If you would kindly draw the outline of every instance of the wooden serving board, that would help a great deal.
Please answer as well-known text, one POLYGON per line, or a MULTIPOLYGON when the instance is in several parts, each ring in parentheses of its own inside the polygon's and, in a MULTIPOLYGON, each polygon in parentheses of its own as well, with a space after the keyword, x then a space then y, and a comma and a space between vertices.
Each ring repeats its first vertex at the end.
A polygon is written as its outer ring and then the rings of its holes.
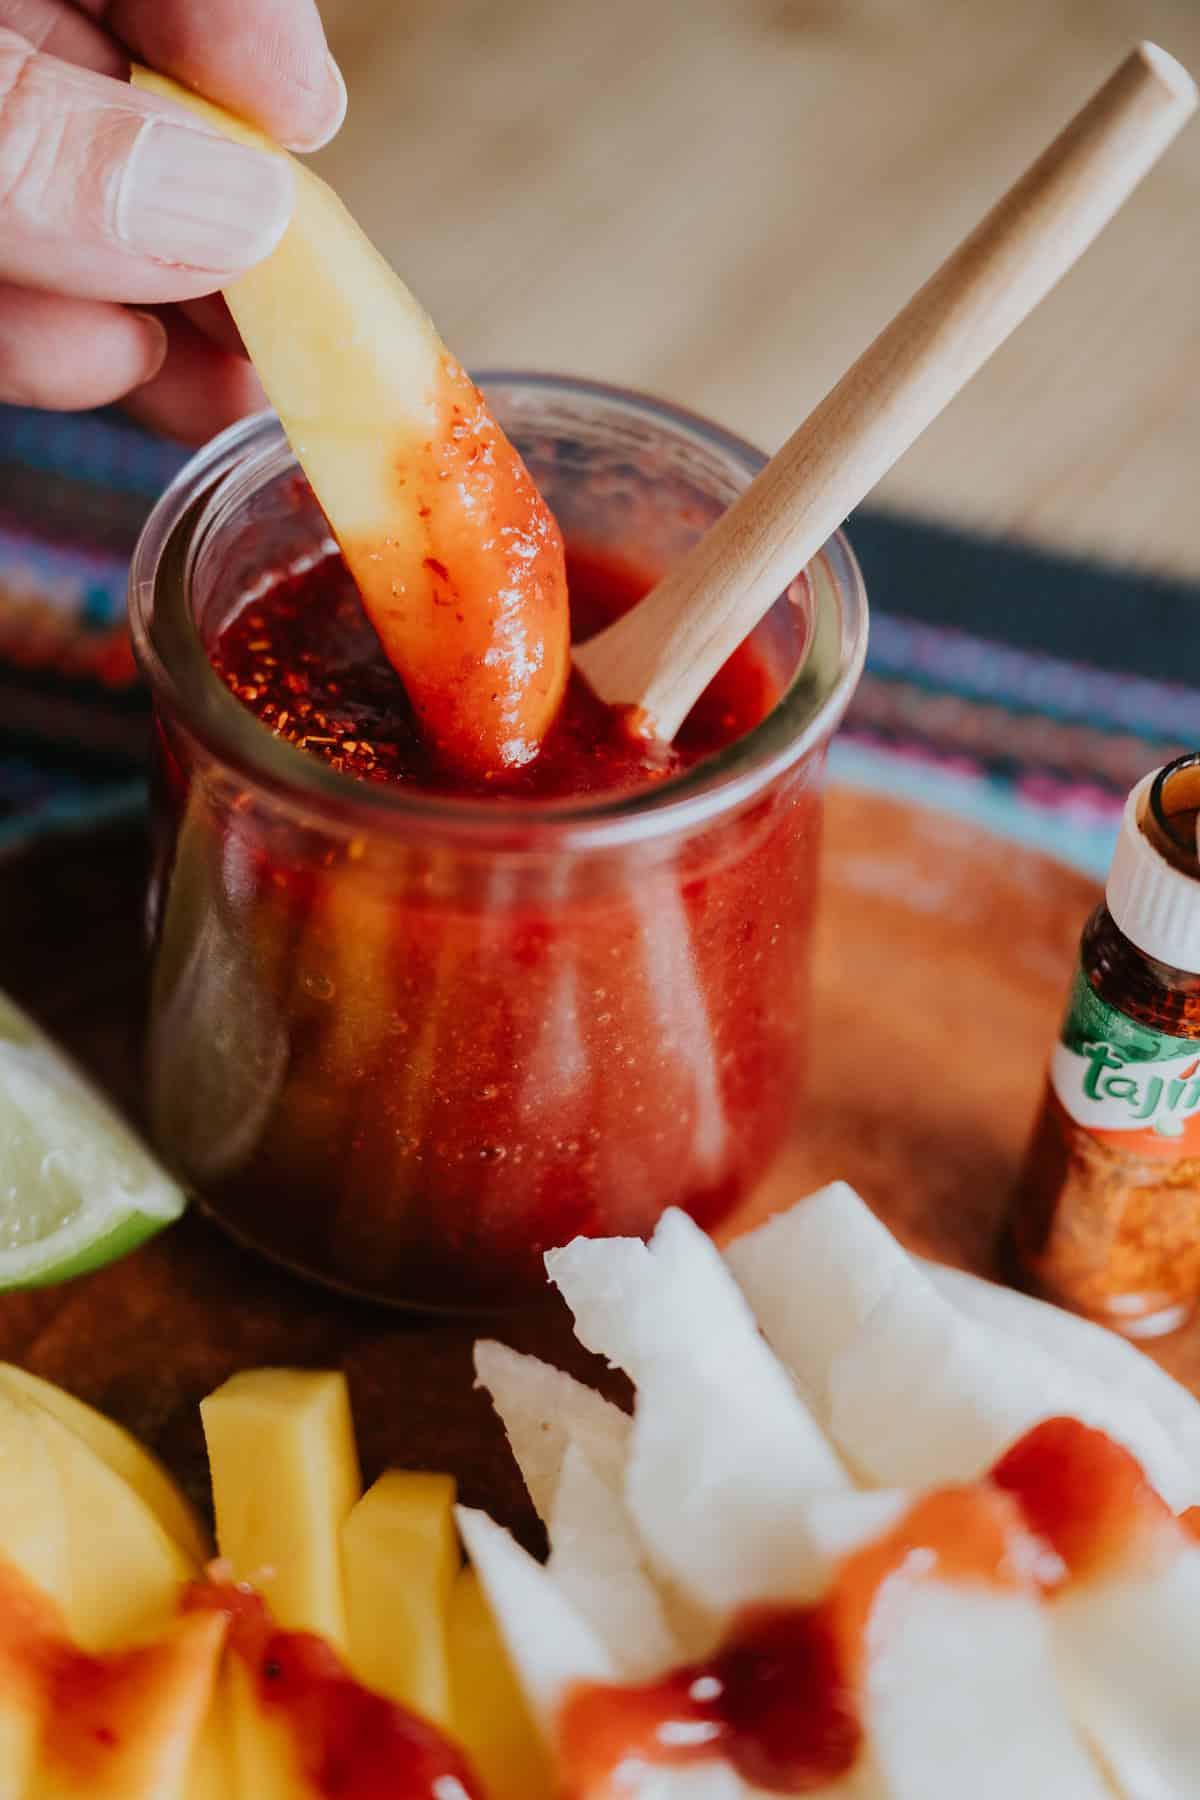
MULTIPOLYGON (((851 1180, 912 1247, 985 1273, 1035 1107, 1083 921, 1098 897, 1095 884, 1049 859, 1002 842, 961 821, 872 795, 836 789, 829 794, 810 1087, 802 1121, 776 1172, 735 1223, 738 1228, 839 1175, 851 1180)), ((489 1321, 419 1319, 343 1301, 280 1273, 235 1248, 196 1212, 123 1263, 62 1288, 0 1298, 0 1354, 60 1383, 124 1422, 160 1452, 202 1506, 208 1497, 197 1401, 235 1369, 269 1362, 346 1367, 367 1477, 386 1465, 448 1468, 458 1477, 463 1497, 529 1532, 528 1505, 486 1398, 472 1388, 470 1344, 482 1331, 543 1355, 614 1390, 613 1378, 575 1345, 564 1310, 554 1302, 489 1321)), ((0 861, 0 981, 61 1038, 126 1107, 138 1110, 138 1034, 146 966, 140 934, 144 841, 135 825, 48 840, 0 861)), ((1155 1347, 1160 1361, 1200 1391, 1200 1325, 1155 1347)))

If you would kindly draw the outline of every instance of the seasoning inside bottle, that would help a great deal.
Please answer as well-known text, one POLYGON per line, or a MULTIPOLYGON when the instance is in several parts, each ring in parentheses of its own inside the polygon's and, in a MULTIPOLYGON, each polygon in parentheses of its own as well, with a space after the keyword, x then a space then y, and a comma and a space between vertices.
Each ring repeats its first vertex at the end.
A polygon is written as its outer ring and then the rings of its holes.
POLYGON ((1146 778, 1128 797, 1105 896, 1084 929, 1076 972, 1012 1213, 1010 1235, 1024 1279, 1041 1295, 1134 1336, 1152 1336, 1181 1325, 1200 1301, 1200 854, 1200 753, 1192 753, 1146 778))

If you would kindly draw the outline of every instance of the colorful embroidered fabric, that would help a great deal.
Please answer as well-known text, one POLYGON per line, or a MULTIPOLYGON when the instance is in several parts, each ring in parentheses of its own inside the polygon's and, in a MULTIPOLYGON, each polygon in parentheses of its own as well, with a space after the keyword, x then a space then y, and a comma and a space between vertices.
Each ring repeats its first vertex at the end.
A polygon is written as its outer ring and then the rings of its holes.
MULTIPOLYGON (((868 668, 831 759, 836 777, 951 810, 1100 875, 1107 864, 1123 794, 1148 768, 1200 743, 1200 593, 1136 572, 1099 567, 864 509, 849 526, 873 606, 868 668)), ((145 802, 139 771, 147 724, 147 701, 131 657, 124 620, 126 560, 141 520, 187 454, 137 429, 117 412, 62 416, 0 407, 0 849, 34 832, 129 812, 145 802)))

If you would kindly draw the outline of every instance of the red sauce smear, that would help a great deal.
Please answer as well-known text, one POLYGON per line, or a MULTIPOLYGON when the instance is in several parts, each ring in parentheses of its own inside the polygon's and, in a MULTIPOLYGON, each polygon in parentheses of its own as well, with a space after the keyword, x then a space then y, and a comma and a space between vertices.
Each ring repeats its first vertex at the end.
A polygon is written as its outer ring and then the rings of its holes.
POLYGON ((1051 1547, 1063 1564, 1061 1578, 1047 1582, 1050 1587, 1107 1574, 1174 1553, 1185 1539, 1167 1504, 1148 1481, 1134 1455, 1103 1433, 1069 1417, 1059 1417, 1040 1423, 1015 1444, 995 1466, 991 1480, 1017 1500, 1030 1530, 1051 1547))
MULTIPOLYGON (((215 1647, 194 1645, 190 1651, 172 1634, 133 1648, 97 1655, 82 1650, 72 1640, 57 1604, 12 1563, 0 1555, 0 1691, 43 1720, 40 1754, 63 1779, 63 1792, 113 1792, 115 1782, 128 1776, 174 1671, 194 1654, 211 1655, 215 1647)), ((0 1790, 4 1790, 4 1770, 0 1768, 0 1790)))
MULTIPOLYGON (((429 793, 473 797, 562 798, 622 792, 669 780, 739 738, 761 721, 779 698, 780 688, 752 644, 742 646, 709 687, 670 747, 646 738, 622 709, 606 706, 573 671, 562 706, 536 758, 508 770, 470 771, 444 760, 381 646, 342 558, 333 555, 303 574, 285 578, 232 616, 208 647, 213 666, 237 697, 276 735, 357 777, 429 793)), ((643 574, 605 555, 574 550, 566 557, 573 632, 580 642, 637 602, 653 583, 643 574)))
POLYGON ((215 1611, 229 1618, 229 1646, 249 1670, 260 1705, 286 1722, 294 1744, 299 1768, 313 1792, 330 1800, 484 1800, 483 1793, 462 1754, 432 1725, 354 1680, 335 1651, 317 1634, 279 1630, 262 1598, 250 1588, 225 1580, 190 1584, 183 1599, 184 1611, 215 1611))
POLYGON ((686 1764, 721 1755, 750 1783, 771 1793, 807 1795, 849 1773, 863 1748, 861 1702, 872 1616, 883 1587, 895 1580, 967 1583, 1017 1591, 1031 1586, 1024 1529, 1018 1509, 1004 1493, 981 1486, 940 1490, 916 1501, 892 1530, 844 1559, 824 1600, 805 1608, 755 1609, 740 1618, 714 1656, 639 1687, 585 1685, 569 1695, 560 1724, 560 1748, 568 1794, 594 1800, 618 1800, 625 1791, 615 1773, 628 1763, 686 1764))

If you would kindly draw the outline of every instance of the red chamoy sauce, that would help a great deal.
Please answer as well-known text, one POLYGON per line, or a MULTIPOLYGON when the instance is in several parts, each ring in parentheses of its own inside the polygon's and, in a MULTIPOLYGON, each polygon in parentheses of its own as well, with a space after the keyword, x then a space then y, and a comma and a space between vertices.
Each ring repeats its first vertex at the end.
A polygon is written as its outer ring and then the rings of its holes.
MULTIPOLYGON (((236 782, 211 782, 195 747, 164 718, 159 738, 161 938, 150 1046, 152 1123, 158 1144, 242 1239, 297 1268, 367 1296, 431 1306, 491 1305, 546 1293, 543 1252, 579 1234, 645 1234, 672 1204, 711 1227, 733 1210, 766 1172, 792 1125, 803 1081, 821 799, 815 755, 701 826, 653 829, 616 849, 566 849, 552 833, 522 835, 548 802, 647 794, 746 735, 770 712, 791 672, 804 624, 767 627, 725 665, 671 747, 649 743, 575 678, 538 757, 511 768, 472 772, 441 758, 380 646, 340 559, 335 555, 241 604, 206 645, 217 673, 269 730, 367 786, 505 805, 504 846, 476 824, 460 852, 417 816, 329 829, 236 782), (186 944, 204 922, 204 949, 189 958, 186 944)), ((637 570, 576 544, 567 556, 575 630, 583 636, 626 609, 650 583, 637 570)))
MULTIPOLYGON (((221 1632, 174 1627, 148 1643, 99 1655, 87 1652, 74 1643, 57 1605, 14 1564, 0 1554, 0 1704, 19 1708, 41 1722, 37 1760, 51 1792, 103 1796, 105 1800, 122 1800, 135 1781, 142 1792, 171 1751, 170 1732, 181 1708, 186 1715, 205 1705, 221 1647, 221 1632)), ((4 1777, 12 1773, 0 1766, 0 1792, 9 1793, 4 1777)))
POLYGON ((295 1748, 297 1764, 311 1792, 328 1800, 485 1800, 462 1754, 433 1726, 354 1680, 334 1650, 316 1634, 279 1630, 262 1598, 250 1588, 222 1580, 193 1583, 184 1597, 184 1611, 214 1611, 229 1618, 228 1645, 249 1671, 260 1706, 285 1722, 295 1748))
POLYGON ((743 1617, 711 1658, 639 1687, 583 1686, 568 1698, 560 1725, 560 1751, 570 1800, 619 1800, 624 1791, 616 1772, 632 1764, 682 1764, 722 1756, 750 1783, 767 1792, 798 1796, 820 1790, 851 1772, 864 1746, 863 1693, 873 1612, 884 1587, 895 1580, 955 1582, 1021 1591, 1032 1585, 1020 1512, 1006 1495, 980 1487, 939 1490, 915 1502, 893 1529, 843 1560, 827 1596, 811 1608, 756 1609, 743 1617))
MULTIPOLYGON (((663 782, 744 735, 765 716, 778 697, 778 687, 750 647, 742 646, 713 682, 671 746, 645 740, 621 709, 604 705, 573 672, 561 709, 538 754, 509 767, 474 773, 444 761, 383 650, 342 559, 332 556, 314 568, 280 582, 230 618, 209 651, 215 668, 235 694, 273 733, 357 778, 462 798, 586 798, 663 782)), ((574 638, 581 642, 641 599, 650 584, 634 570, 595 554, 570 553, 567 562, 574 638)))
POLYGON ((1069 1417, 1059 1417, 1035 1426, 997 1463, 991 1478, 995 1485, 1011 1494, 1020 1506, 1030 1530, 1049 1545, 1062 1563, 1062 1577, 1053 1586, 1124 1571, 1176 1552, 1186 1541, 1187 1526, 1178 1522, 1163 1499, 1149 1483, 1135 1457, 1102 1432, 1069 1417))

